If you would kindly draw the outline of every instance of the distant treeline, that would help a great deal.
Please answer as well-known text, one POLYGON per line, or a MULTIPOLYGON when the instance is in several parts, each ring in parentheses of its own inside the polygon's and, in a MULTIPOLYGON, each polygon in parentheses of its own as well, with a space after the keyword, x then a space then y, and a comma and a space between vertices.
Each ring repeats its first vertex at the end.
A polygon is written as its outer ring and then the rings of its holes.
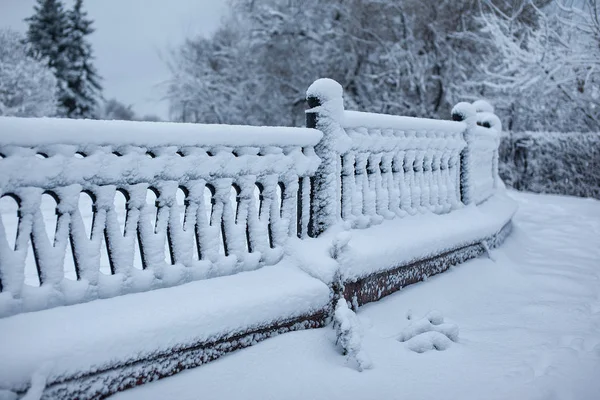
POLYGON ((347 109, 407 116, 447 119, 454 104, 484 98, 493 103, 506 131, 600 131, 600 0, 484 0, 470 1, 408 0, 230 0, 231 11, 211 37, 192 37, 173 51, 170 65, 172 72, 167 94, 173 119, 178 121, 262 125, 300 125, 304 124, 305 90, 314 80, 324 77, 335 79, 343 86, 347 109))

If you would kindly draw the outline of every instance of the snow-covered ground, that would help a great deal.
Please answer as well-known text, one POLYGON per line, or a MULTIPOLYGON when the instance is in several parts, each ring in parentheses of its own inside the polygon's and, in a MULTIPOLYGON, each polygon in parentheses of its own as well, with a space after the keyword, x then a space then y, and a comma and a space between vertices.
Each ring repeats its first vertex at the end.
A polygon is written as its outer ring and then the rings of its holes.
POLYGON ((413 285, 383 300, 361 308, 358 315, 364 330, 362 348, 372 360, 372 368, 361 372, 348 365, 334 345, 335 337, 332 327, 286 334, 224 357, 205 366, 119 394, 114 398, 119 400, 138 399, 371 399, 561 399, 593 400, 600 397, 600 202, 595 200, 511 192, 521 207, 514 219, 514 231, 501 248, 491 251, 493 259, 475 259, 419 284, 413 285), (431 333, 419 333, 422 326, 438 330, 446 339, 431 333), (413 350, 423 350, 432 342, 445 351, 432 350, 419 353, 413 350), (428 315, 433 324, 420 319, 428 315), (444 327, 440 327, 440 317, 444 317, 444 327))

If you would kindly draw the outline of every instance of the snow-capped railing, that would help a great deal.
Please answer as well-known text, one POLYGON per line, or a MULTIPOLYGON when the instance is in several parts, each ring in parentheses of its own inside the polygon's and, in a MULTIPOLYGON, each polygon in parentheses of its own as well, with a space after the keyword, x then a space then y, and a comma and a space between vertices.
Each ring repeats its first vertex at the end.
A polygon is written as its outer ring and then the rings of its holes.
POLYGON ((13 229, 0 218, 0 316, 180 284, 185 282, 255 269, 278 261, 283 253, 282 246, 288 237, 307 235, 310 201, 310 180, 320 162, 313 149, 323 135, 315 129, 59 119, 24 119, 0 117, 0 198, 13 198, 18 206, 13 229), (28 253, 35 259, 37 285, 26 284, 25 267, 28 253), (56 201, 56 216, 48 216, 40 206, 45 196, 56 201), (72 255, 75 276, 68 277, 64 270, 65 260, 72 255), (88 196, 93 202, 89 215, 82 215, 81 201, 88 196), (55 230, 45 226, 53 219, 55 230), (142 259, 136 269, 136 253, 142 259), (117 196, 126 199, 119 207, 117 196))
POLYGON ((5 212, 0 213, 0 316, 181 284, 189 281, 237 273, 280 261, 287 238, 313 236, 342 221, 360 229, 388 219, 421 213, 443 214, 470 203, 478 204, 491 196, 498 183, 497 169, 500 123, 489 103, 458 103, 452 113, 453 122, 367 113, 344 110, 342 87, 335 81, 321 78, 308 89, 307 128, 259 127, 145 122, 0 118, 0 211, 4 200, 14 199, 13 223, 5 212), (72 259, 72 273, 66 272, 67 258, 72 259), (43 207, 44 199, 54 203, 43 207))
POLYGON ((319 79, 307 90, 307 100, 310 108, 307 112, 307 126, 320 129, 325 135, 315 149, 322 161, 315 178, 311 231, 316 236, 342 219, 357 227, 366 227, 383 220, 426 212, 445 213, 471 202, 478 204, 488 198, 497 184, 497 166, 500 123, 487 102, 459 103, 453 111, 453 121, 437 120, 348 111, 344 110, 342 86, 330 79, 319 79))

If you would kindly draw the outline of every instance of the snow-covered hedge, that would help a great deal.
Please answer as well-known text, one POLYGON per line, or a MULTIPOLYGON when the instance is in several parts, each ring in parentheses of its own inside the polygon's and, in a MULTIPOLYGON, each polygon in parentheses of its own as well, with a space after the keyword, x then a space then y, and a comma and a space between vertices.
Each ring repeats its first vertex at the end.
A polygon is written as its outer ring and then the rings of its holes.
POLYGON ((600 198, 600 132, 582 133, 538 132, 530 132, 514 133, 510 132, 503 135, 500 146, 500 159, 499 174, 507 185, 516 189, 535 192, 600 198))

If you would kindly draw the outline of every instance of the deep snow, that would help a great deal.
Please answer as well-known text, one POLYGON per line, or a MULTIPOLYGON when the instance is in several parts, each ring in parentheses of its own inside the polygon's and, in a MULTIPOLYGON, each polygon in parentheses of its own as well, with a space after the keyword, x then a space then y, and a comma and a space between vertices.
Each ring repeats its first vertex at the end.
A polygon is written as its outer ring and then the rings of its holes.
POLYGON ((151 399, 367 399, 371 398, 402 399, 598 399, 600 394, 600 202, 595 200, 510 192, 521 206, 514 219, 514 232, 500 248, 492 251, 495 262, 484 258, 471 261, 421 283, 411 286, 381 301, 363 307, 357 312, 364 331, 362 347, 374 363, 372 369, 359 372, 348 364, 334 344, 335 334, 331 326, 322 329, 288 333, 225 357, 208 365, 113 396, 116 400, 151 399), (435 310, 434 321, 457 325, 460 330, 456 343, 451 341, 445 350, 419 353, 411 350, 409 343, 400 341, 408 327, 435 310))

